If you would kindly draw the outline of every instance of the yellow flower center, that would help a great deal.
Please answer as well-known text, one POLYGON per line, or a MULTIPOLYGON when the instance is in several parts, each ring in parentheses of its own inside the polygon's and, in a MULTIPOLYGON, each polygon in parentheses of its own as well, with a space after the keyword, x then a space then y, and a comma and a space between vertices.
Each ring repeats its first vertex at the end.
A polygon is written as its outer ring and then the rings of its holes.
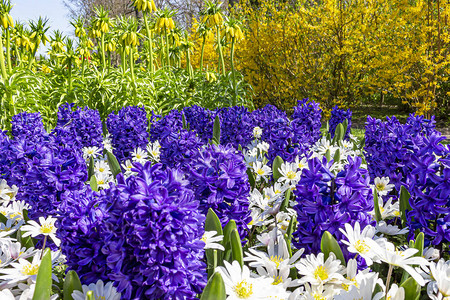
POLYGON ((258 169, 257 172, 258 175, 264 175, 264 173, 265 173, 263 169, 258 169))
POLYGON ((398 217, 399 215, 400 217, 400 211, 394 211, 394 213, 393 214, 398 217))
POLYGON ((292 171, 288 171, 286 175, 287 178, 291 180, 295 179, 296 175, 296 173, 292 171))
POLYGON ((98 180, 97 183, 98 185, 105 184, 105 181, 103 180, 98 180))
POLYGON ((359 253, 364 254, 368 252, 369 252, 369 248, 367 244, 362 240, 357 240, 355 244, 355 248, 359 253))
POLYGON ((273 277, 274 279, 274 283, 273 281, 272 285, 277 285, 283 282, 282 278, 280 277, 282 276, 275 276, 273 277))
POLYGON ((52 233, 55 229, 55 226, 51 224, 43 224, 41 227, 41 233, 46 234, 52 233))
POLYGON ((318 266, 314 272, 313 274, 315 279, 319 280, 326 280, 329 276, 327 272, 327 271, 324 266, 318 266))
POLYGON ((102 167, 100 167, 99 170, 99 172, 104 172, 106 170, 102 167))
POLYGON ((272 256, 271 255, 270 260, 275 263, 277 268, 278 268, 280 264, 283 260, 281 257, 277 256, 272 256))
POLYGON ((28 263, 30 264, 25 265, 22 270, 22 274, 27 275, 35 275, 37 274, 39 269, 39 265, 38 264, 34 264, 28 263))
POLYGON ((106 299, 105 296, 96 296, 96 298, 94 299, 99 300, 105 300, 106 299))
POLYGON ((0 231, 5 232, 11 230, 11 229, 12 228, 8 227, 5 226, 4 228, 0 230, 0 231))
POLYGON ((252 285, 245 280, 243 280, 234 286, 233 289, 236 294, 239 298, 244 299, 251 298, 249 297, 253 294, 252 285))
POLYGON ((384 191, 385 189, 385 185, 383 183, 380 183, 376 184, 376 189, 379 191, 384 191))
POLYGON ((313 294, 314 300, 326 300, 328 299, 324 296, 320 294, 315 293, 313 294))

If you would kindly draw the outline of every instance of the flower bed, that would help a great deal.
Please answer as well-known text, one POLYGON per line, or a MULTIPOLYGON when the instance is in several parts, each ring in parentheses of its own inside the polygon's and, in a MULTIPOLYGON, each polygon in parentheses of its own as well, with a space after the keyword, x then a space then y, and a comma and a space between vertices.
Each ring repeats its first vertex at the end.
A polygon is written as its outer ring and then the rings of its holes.
POLYGON ((301 100, 290 117, 272 106, 251 112, 240 106, 212 111, 196 106, 173 111, 162 118, 139 107, 126 107, 108 117, 103 126, 97 111, 68 105, 60 107, 56 129, 47 133, 38 114, 22 113, 13 117, 11 135, 0 133, 0 172, 1 232, 0 279, 1 299, 195 299, 382 299, 418 299, 423 296, 438 300, 450 296, 449 263, 450 221, 450 147, 440 143, 444 138, 434 128, 434 121, 411 115, 405 125, 392 118, 385 121, 367 118, 365 142, 350 134, 351 112, 335 108, 327 125, 322 126, 321 111, 317 103, 301 100))

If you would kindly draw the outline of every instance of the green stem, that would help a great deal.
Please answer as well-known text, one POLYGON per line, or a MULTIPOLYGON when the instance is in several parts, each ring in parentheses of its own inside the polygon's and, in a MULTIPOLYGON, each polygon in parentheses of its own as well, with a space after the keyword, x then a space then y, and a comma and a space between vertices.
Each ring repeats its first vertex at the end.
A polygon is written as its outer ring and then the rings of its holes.
POLYGON ((72 64, 71 59, 69 59, 68 64, 68 92, 70 93, 72 90, 72 64))
POLYGON ((5 60, 3 50, 3 43, 1 33, 0 31, 0 65, 3 82, 5 85, 6 87, 7 81, 7 74, 5 64, 5 60))
POLYGON ((167 30, 165 27, 165 34, 166 50, 166 55, 167 53, 166 62, 168 67, 170 67, 170 61, 169 52, 169 48, 168 37, 167 30))
POLYGON ((130 65, 131 79, 132 77, 133 93, 133 94, 135 101, 137 96, 136 87, 136 83, 134 71, 134 60, 133 49, 131 45, 130 47, 130 62, 129 60, 130 65))
POLYGON ((102 33, 101 36, 101 50, 102 62, 103 70, 105 69, 106 65, 106 60, 104 46, 104 33, 102 33))
POLYGON ((206 36, 203 37, 201 52, 200 63, 200 71, 203 71, 203 66, 204 52, 206 40, 206 36))
POLYGON ((385 295, 385 299, 387 299, 387 295, 389 290, 390 281, 392 273, 393 267, 393 265, 389 264, 389 268, 387 277, 386 282, 386 288, 385 295))
POLYGON ((12 69, 11 62, 10 43, 10 32, 9 28, 6 28, 6 56, 8 69, 8 73, 11 73, 12 69))
POLYGON ((152 33, 150 30, 147 19, 147 13, 144 13, 143 16, 148 39, 148 44, 149 50, 147 64, 147 68, 150 69, 150 74, 153 74, 154 72, 153 53, 153 38, 152 33))
POLYGON ((220 61, 221 65, 222 73, 225 77, 225 66, 224 59, 222 51, 221 43, 220 32, 219 26, 216 26, 217 30, 217 36, 218 48, 220 61))
POLYGON ((122 73, 125 74, 126 62, 126 53, 125 46, 120 53, 121 57, 121 61, 122 73))
POLYGON ((237 91, 236 80, 236 76, 234 66, 234 53, 235 39, 233 36, 231 46, 231 61, 232 79, 234 92, 233 95, 233 106, 236 106, 237 98, 237 91))
POLYGON ((109 73, 111 65, 111 53, 112 52, 108 51, 108 58, 107 62, 108 68, 107 66, 108 73, 109 73))
POLYGON ((83 54, 82 58, 81 73, 83 80, 84 81, 85 64, 86 59, 83 54))
POLYGON ((46 244, 47 236, 48 235, 44 235, 44 240, 42 249, 40 258, 42 259, 44 252, 46 244))
POLYGON ((22 61, 20 51, 18 46, 14 43, 14 48, 16 53, 18 64, 17 62, 17 66, 19 66, 20 67, 22 63, 22 61))

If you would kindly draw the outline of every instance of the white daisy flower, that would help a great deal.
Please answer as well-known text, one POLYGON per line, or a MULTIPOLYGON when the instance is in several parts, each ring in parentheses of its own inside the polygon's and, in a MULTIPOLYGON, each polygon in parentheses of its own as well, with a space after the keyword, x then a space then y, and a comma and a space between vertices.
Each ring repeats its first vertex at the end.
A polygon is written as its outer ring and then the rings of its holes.
POLYGON ((1 179, 3 180, 0 180, 0 204, 4 205, 8 205, 10 201, 11 201, 15 200, 15 196, 17 195, 18 190, 17 186, 14 185, 11 187, 8 185, 6 180, 5 179, 1 179))
POLYGON ((252 169, 253 167, 253 171, 256 175, 256 179, 255 177, 256 182, 259 182, 262 178, 266 183, 268 180, 268 175, 269 177, 272 173, 271 168, 259 161, 257 161, 253 164, 252 169))
POLYGON ((297 172, 297 164, 295 163, 283 162, 283 163, 279 169, 279 173, 280 172, 282 176, 277 180, 280 182, 285 182, 291 186, 295 186, 300 179, 301 173, 301 171, 297 172))
MULTIPOLYGON (((397 201, 394 203, 392 203, 393 199, 389 198, 384 205, 382 205, 382 201, 379 200, 379 209, 381 214, 381 218, 384 220, 389 218, 400 217, 400 215, 399 202, 397 201)), ((372 215, 375 215, 375 213, 373 210, 372 215)))
MULTIPOLYGON (((260 153, 267 153, 270 147, 270 146, 271 145, 266 142, 262 141, 256 145, 257 149, 260 150, 260 153)), ((262 157, 262 154, 261 155, 262 157)))
POLYGON ((138 162, 142 164, 145 164, 148 160, 148 154, 142 149, 138 147, 139 148, 134 149, 132 153, 132 158, 133 162, 138 162))
POLYGON ((259 127, 257 126, 253 128, 253 134, 254 138, 258 139, 261 138, 262 133, 262 129, 259 127))
POLYGON ((223 239, 223 235, 220 235, 216 236, 217 232, 218 231, 205 231, 201 239, 205 244, 204 249, 216 249, 224 251, 226 249, 219 243, 215 243, 217 242, 221 242, 223 239))
POLYGON ((228 295, 227 300, 248 299, 261 299, 265 297, 273 281, 271 278, 262 278, 264 277, 255 278, 251 277, 250 270, 244 264, 242 268, 236 260, 231 264, 224 260, 225 267, 217 267, 215 271, 221 274, 224 281, 226 293, 228 295))
POLYGON ((450 297, 450 261, 445 261, 444 259, 440 259, 437 263, 431 262, 430 265, 430 273, 432 280, 427 286, 427 294, 431 299, 436 300, 449 299, 446 297, 450 297))
POLYGON ((416 280, 419 285, 424 286, 425 284, 425 280, 411 265, 427 266, 429 263, 425 258, 421 257, 414 256, 418 251, 418 249, 412 248, 408 248, 404 251, 396 249, 396 247, 391 243, 382 239, 380 243, 378 243, 372 240, 368 240, 369 247, 376 253, 377 258, 386 263, 390 265, 399 267, 404 269, 408 273, 416 280))
POLYGON ((342 240, 342 242, 348 246, 347 250, 351 253, 357 253, 363 257, 368 265, 372 265, 374 257, 376 253, 372 250, 370 245, 368 241, 372 240, 375 234, 375 229, 372 225, 367 225, 361 233, 359 221, 354 223, 354 229, 349 223, 345 224, 345 231, 341 227, 340 230, 346 237, 349 241, 342 240))
POLYGON ((407 228, 399 229, 399 227, 395 225, 392 225, 388 224, 384 221, 380 221, 376 226, 376 231, 383 234, 390 235, 400 235, 405 234, 409 232, 409 229, 407 228))
POLYGON ((108 152, 113 153, 113 150, 111 137, 109 133, 103 138, 102 145, 103 143, 103 148, 108 151, 108 152))
POLYGON ((251 228, 254 226, 258 226, 256 227, 267 225, 268 223, 267 219, 269 216, 270 215, 266 214, 257 208, 253 207, 251 210, 251 215, 250 215, 252 219, 247 225, 250 229, 251 228))
POLYGON ((160 152, 161 146, 158 140, 153 143, 149 143, 147 146, 147 151, 149 154, 151 159, 155 162, 159 162, 160 160, 160 152))
POLYGON ((377 281, 378 277, 378 273, 374 272, 365 277, 358 286, 354 285, 350 286, 349 290, 341 290, 339 294, 334 296, 334 300, 344 300, 351 299, 366 300, 379 299, 383 296, 383 292, 377 293, 372 299, 372 294, 375 288, 377 281))
POLYGON ((378 193, 378 195, 383 196, 387 195, 395 186, 394 184, 389 184, 389 177, 380 177, 382 178, 376 177, 374 180, 374 185, 378 193))
POLYGON ((25 259, 21 258, 16 262, 13 262, 10 264, 11 268, 0 269, 0 273, 5 275, 0 276, 0 279, 4 280, 9 281, 10 284, 14 284, 21 281, 25 281, 29 279, 35 282, 41 261, 40 256, 40 251, 33 256, 33 258, 31 262, 25 259))
POLYGON ((393 283, 387 294, 387 299, 392 300, 404 300, 405 298, 405 291, 403 287, 398 287, 398 285, 393 283))
POLYGON ((12 218, 8 215, 6 224, 0 222, 0 238, 3 238, 9 236, 18 230, 25 222, 17 216, 12 218))
POLYGON ((283 267, 287 266, 289 270, 297 261, 304 252, 303 248, 299 250, 290 258, 286 242, 282 236, 279 236, 276 243, 274 240, 269 241, 267 248, 267 252, 268 253, 249 248, 249 252, 246 252, 246 256, 243 261, 250 261, 249 266, 257 268, 267 265, 267 264, 272 265, 277 269, 285 268, 283 267))
POLYGON ((124 164, 121 164, 122 168, 125 170, 124 175, 125 177, 129 177, 129 176, 137 174, 137 173, 130 170, 133 168, 133 164, 131 160, 126 160, 124 164))
POLYGON ((298 169, 301 170, 310 168, 308 166, 308 159, 305 157, 301 159, 297 156, 294 161, 297 166, 298 169))
POLYGON ((337 289, 335 289, 333 285, 314 285, 307 283, 304 284, 305 291, 301 294, 299 298, 295 298, 297 299, 306 300, 333 300, 334 298, 333 297, 340 291, 337 289))
POLYGON ((1 250, 6 254, 13 260, 17 260, 17 259, 21 258, 25 259, 34 255, 37 251, 32 247, 27 249, 26 247, 22 247, 21 243, 19 242, 14 242, 10 240, 2 239, 0 241, 1 246, 1 250))
POLYGON ((274 242, 277 237, 277 236, 282 234, 280 231, 275 228, 269 232, 265 232, 260 235, 257 235, 257 239, 260 243, 254 247, 259 246, 267 247, 273 240, 274 242))
POLYGON ((429 261, 434 261, 440 258, 440 252, 439 250, 434 248, 430 246, 429 247, 425 247, 423 251, 423 257, 429 261))
POLYGON ((83 154, 83 158, 86 160, 87 160, 91 157, 96 158, 101 155, 101 153, 102 149, 101 149, 96 146, 92 146, 94 147, 84 147, 82 150, 83 154))
POLYGON ((110 187, 109 183, 112 182, 114 182, 114 178, 112 175, 112 173, 96 173, 95 176, 97 183, 98 188, 107 189, 110 187))
POLYGON ((309 283, 312 285, 337 284, 340 285, 346 281, 343 275, 345 271, 344 267, 341 265, 341 261, 337 259, 333 253, 330 253, 330 255, 326 261, 324 259, 324 253, 319 253, 318 255, 310 254, 300 260, 295 266, 298 270, 298 273, 303 276, 300 280, 301 283, 309 283))
POLYGON ((94 299, 111 300, 120 300, 121 294, 117 292, 117 289, 113 286, 113 282, 109 282, 105 285, 102 280, 98 280, 96 284, 92 283, 88 286, 84 285, 82 287, 83 292, 79 291, 74 291, 72 294, 72 298, 75 300, 85 300, 88 292, 93 290, 94 295, 94 299))
POLYGON ((23 201, 15 201, 11 202, 6 206, 1 206, 0 209, 0 213, 7 217, 12 218, 17 217, 18 220, 23 220, 23 211, 25 210, 29 210, 31 207, 22 200, 23 201))
POLYGON ((54 225, 57 219, 50 216, 46 219, 40 216, 39 220, 40 224, 33 220, 29 220, 27 225, 22 226, 21 231, 25 233, 23 233, 23 237, 30 236, 35 237, 39 235, 49 236, 58 247, 60 244, 60 239, 57 238, 55 234, 57 229, 54 225))
POLYGON ((332 157, 334 157, 335 151, 339 148, 337 147, 332 145, 330 141, 325 137, 323 137, 313 145, 311 149, 316 153, 320 155, 320 156, 324 156, 327 152, 329 150, 331 158, 332 157))
POLYGON ((109 164, 104 160, 98 160, 100 161, 96 161, 94 166, 94 170, 96 174, 103 174, 107 175, 112 174, 110 168, 109 164))

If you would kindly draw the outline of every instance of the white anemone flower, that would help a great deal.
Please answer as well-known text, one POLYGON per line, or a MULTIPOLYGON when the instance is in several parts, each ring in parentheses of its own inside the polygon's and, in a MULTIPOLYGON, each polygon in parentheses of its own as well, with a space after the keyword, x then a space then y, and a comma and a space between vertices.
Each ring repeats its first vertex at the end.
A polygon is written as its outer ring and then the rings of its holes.
POLYGON ((298 273, 303 276, 300 280, 301 283, 309 283, 312 285, 337 284, 340 285, 346 282, 346 280, 343 275, 345 271, 344 267, 341 265, 341 261, 335 258, 334 253, 330 253, 330 255, 325 262, 323 253, 319 253, 318 255, 310 254, 300 260, 295 266, 298 270, 298 273))
POLYGON ((374 180, 374 184, 376 189, 378 193, 378 195, 383 196, 387 195, 395 186, 394 184, 389 184, 389 177, 380 177, 382 178, 376 177, 374 180))
MULTIPOLYGON (((384 205, 382 205, 382 201, 379 201, 379 207, 381 215, 381 218, 384 220, 388 218, 399 217, 400 217, 400 215, 399 200, 394 203, 392 203, 393 199, 389 198, 384 205)), ((372 215, 375 215, 375 212, 373 211, 372 215)))
POLYGON ((297 299, 306 300, 333 300, 335 295, 336 295, 339 290, 335 289, 333 285, 309 285, 311 284, 307 283, 306 282, 304 286, 305 290, 302 294, 301 293, 299 298, 295 298, 297 299))
POLYGON ((285 182, 290 185, 294 185, 295 186, 300 179, 301 173, 301 171, 297 171, 297 164, 294 163, 284 162, 279 169, 279 173, 280 172, 282 176, 277 180, 280 182, 285 182))
POLYGON ((4 205, 8 205, 9 202, 14 200, 16 195, 17 195, 18 190, 17 186, 14 185, 11 187, 8 185, 6 180, 5 179, 1 179, 3 180, 0 180, 0 204, 4 205))
POLYGON ((223 235, 221 235, 215 236, 217 235, 217 231, 205 231, 201 239, 205 244, 204 249, 216 249, 224 251, 226 249, 220 244, 215 242, 221 242, 223 239, 223 235))
POLYGON ((104 160, 98 160, 100 161, 96 161, 94 165, 94 169, 95 173, 99 174, 103 174, 107 175, 111 174, 111 172, 109 164, 104 160))
POLYGON ((72 298, 75 300, 85 300, 88 292, 93 290, 94 295, 94 299, 111 300, 120 300, 121 294, 117 292, 117 289, 113 286, 113 282, 109 282, 105 285, 102 280, 99 280, 95 283, 91 283, 89 286, 83 285, 82 288, 83 291, 74 291, 72 294, 72 298))
MULTIPOLYGON (((21 258, 25 259, 32 256, 38 251, 34 249, 34 247, 29 248, 23 247, 22 246, 20 242, 14 242, 10 240, 2 239, 0 241, 1 247, 0 247, 3 253, 4 253, 13 260, 17 260, 17 259, 21 258)), ((1 264, 3 262, 0 262, 0 266, 1 264)))
POLYGON ((380 221, 376 226, 376 231, 383 234, 390 235, 400 235, 405 234, 409 232, 409 229, 407 228, 399 229, 399 227, 395 225, 392 225, 388 224, 384 221, 380 221))
POLYGON ((405 291, 403 287, 398 287, 398 285, 393 283, 387 294, 387 299, 392 300, 404 300, 405 298, 405 291))
POLYGON ((349 299, 368 300, 380 300, 383 296, 383 292, 378 292, 373 298, 372 295, 374 290, 377 282, 378 277, 378 273, 374 272, 367 276, 363 279, 358 286, 352 285, 347 291, 343 290, 340 291, 339 295, 335 295, 334 298, 336 300, 345 300, 349 299))
POLYGON ((299 170, 307 169, 309 168, 308 165, 308 161, 306 157, 305 157, 301 159, 297 156, 294 161, 296 165, 299 170))
POLYGON ((257 227, 266 225, 271 221, 267 221, 267 219, 269 216, 269 215, 264 213, 264 212, 259 209, 255 207, 254 206, 251 210, 251 214, 250 215, 252 219, 248 224, 247 224, 249 228, 253 228, 251 227, 255 226, 257 227))
POLYGON ((404 269, 412 277, 416 280, 419 285, 424 286, 425 284, 425 280, 411 265, 427 266, 429 263, 425 258, 421 257, 414 256, 418 251, 418 249, 412 248, 408 248, 404 251, 396 249, 396 247, 391 243, 385 240, 382 240, 378 243, 372 240, 368 240, 368 242, 373 251, 376 253, 377 258, 386 263, 390 265, 399 267, 404 269))
POLYGON ((219 272, 222 276, 225 286, 226 294, 228 295, 227 300, 248 299, 262 299, 266 297, 273 281, 271 278, 266 278, 262 277, 254 278, 251 275, 250 271, 246 265, 241 268, 240 264, 235 260, 231 264, 224 260, 225 267, 217 267, 215 272, 219 272))
POLYGON ((372 240, 375 234, 375 229, 372 225, 367 225, 361 232, 359 222, 355 222, 354 229, 350 224, 346 223, 344 231, 341 227, 340 231, 347 237, 348 241, 342 240, 342 242, 348 246, 347 250, 351 253, 357 253, 363 257, 368 265, 372 265, 375 254, 372 250, 369 242, 368 241, 372 240))
POLYGON ((106 189, 110 187, 109 183, 112 182, 114 182, 114 178, 112 175, 112 173, 96 173, 95 176, 97 183, 98 188, 106 189))
POLYGON ((147 149, 146 149, 150 156, 151 160, 152 160, 155 162, 159 162, 160 160, 160 154, 161 146, 158 140, 153 143, 150 143, 147 145, 147 149))
POLYGON ((298 250, 295 254, 290 257, 287 246, 286 242, 282 236, 278 236, 277 241, 271 239, 267 247, 267 252, 268 253, 249 248, 249 252, 246 252, 246 257, 243 259, 246 261, 250 261, 249 266, 254 267, 260 267, 269 264, 273 265, 276 269, 280 269, 286 266, 290 269, 297 261, 304 252, 303 248, 298 250))
POLYGON ((142 149, 138 147, 139 148, 134 149, 132 153, 132 158, 133 162, 138 162, 142 164, 144 164, 147 162, 148 158, 148 154, 142 149))
POLYGON ((283 233, 280 231, 276 229, 278 228, 275 228, 271 230, 272 231, 262 233, 261 235, 257 235, 256 239, 260 242, 254 247, 258 247, 260 246, 267 247, 273 240, 274 242, 277 237, 283 233))
POLYGON ((16 283, 30 279, 35 282, 41 261, 39 253, 35 253, 31 262, 25 259, 21 258, 16 262, 13 262, 9 265, 13 268, 0 269, 0 273, 5 275, 0 276, 0 279, 8 281, 11 283, 16 283))
POLYGON ((8 216, 7 218, 7 222, 5 223, 1 223, 0 221, 0 238, 8 237, 9 236, 18 230, 25 222, 21 219, 20 220, 17 216, 12 218, 8 216))
POLYGON ((97 157, 101 155, 101 153, 102 149, 101 149, 96 146, 92 146, 94 147, 84 147, 82 150, 83 154, 83 158, 86 160, 90 159, 90 157, 96 158, 97 157))
POLYGON ((450 297, 450 261, 445 261, 444 259, 440 259, 437 263, 432 262, 430 265, 430 273, 432 280, 427 286, 427 291, 428 295, 431 299, 436 300, 449 299, 446 297, 450 297))
POLYGON ((257 126, 253 128, 253 134, 254 138, 258 139, 261 138, 262 133, 262 129, 259 127, 257 126))
POLYGON ((259 161, 256 161, 253 165, 252 167, 255 174, 256 174, 256 179, 255 177, 256 182, 259 182, 262 178, 266 183, 268 180, 268 175, 269 177, 272 173, 271 168, 259 161))
POLYGON ((131 160, 126 160, 125 163, 121 164, 122 167, 125 171, 124 175, 125 177, 129 177, 129 176, 137 174, 137 173, 130 170, 133 168, 133 164, 131 160))
POLYGON ((434 261, 439 259, 440 257, 440 251, 437 249, 430 246, 429 247, 425 247, 423 251, 423 257, 429 261, 434 261))
POLYGON ((33 220, 29 220, 27 225, 22 226, 21 230, 24 232, 23 237, 30 236, 35 237, 39 235, 49 236, 58 247, 60 244, 60 239, 57 238, 55 234, 57 229, 54 225, 57 219, 50 216, 46 219, 43 217, 39 217, 40 224, 33 220))
POLYGON ((266 143, 268 142, 262 141, 260 142, 256 145, 256 147, 260 152, 261 156, 264 156, 261 154, 265 152, 267 153, 270 147, 270 144, 266 143))

